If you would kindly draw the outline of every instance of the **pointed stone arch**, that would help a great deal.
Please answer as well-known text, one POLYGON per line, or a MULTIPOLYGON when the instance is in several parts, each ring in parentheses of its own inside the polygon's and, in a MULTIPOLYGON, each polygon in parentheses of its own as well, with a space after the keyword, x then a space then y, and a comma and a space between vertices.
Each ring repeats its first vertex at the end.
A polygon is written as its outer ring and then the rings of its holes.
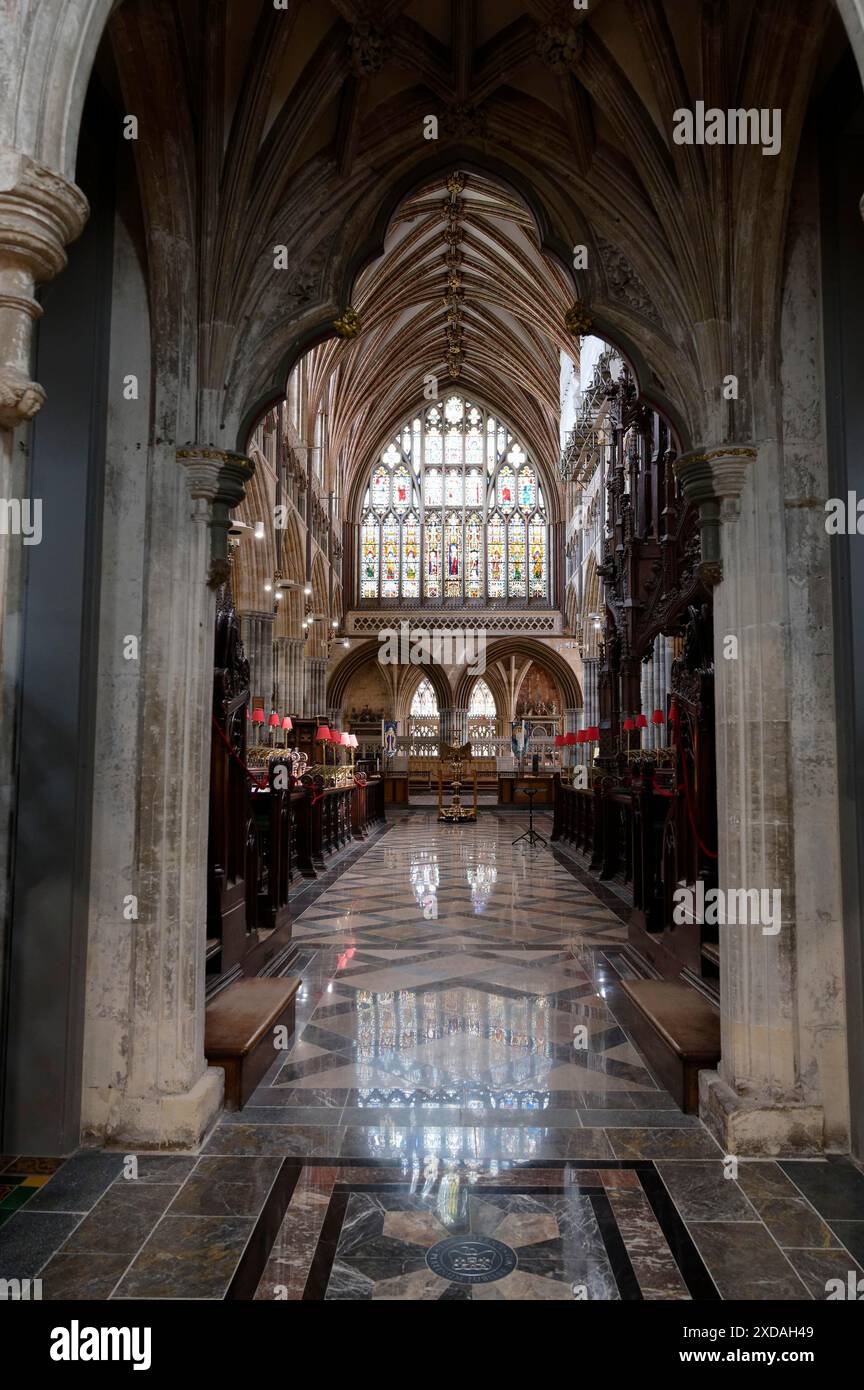
MULTIPOLYGON (((554 648, 534 639, 519 636, 510 638, 503 638, 490 644, 487 648, 485 658, 487 672, 497 662, 505 662, 512 656, 527 658, 541 666, 545 666, 553 676, 561 692, 565 709, 581 709, 583 705, 582 691, 575 673, 570 665, 554 648)), ((465 671, 456 686, 453 697, 455 708, 467 709, 470 696, 470 691, 476 678, 465 671)))

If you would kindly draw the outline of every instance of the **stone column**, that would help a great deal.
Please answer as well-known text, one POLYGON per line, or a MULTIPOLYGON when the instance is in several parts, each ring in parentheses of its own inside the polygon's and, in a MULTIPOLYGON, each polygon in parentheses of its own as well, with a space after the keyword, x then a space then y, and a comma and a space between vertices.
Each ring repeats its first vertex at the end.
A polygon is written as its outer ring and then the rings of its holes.
POLYGON ((84 1131, 115 1143, 154 1148, 198 1145, 219 1111, 223 1090, 223 1072, 207 1066, 204 1055, 206 892, 215 588, 227 574, 227 524, 253 471, 247 460, 191 444, 177 452, 173 476, 167 449, 154 450, 153 473, 158 480, 148 519, 146 595, 140 699, 141 725, 147 732, 138 767, 138 827, 131 877, 138 909, 123 956, 118 951, 118 923, 106 915, 92 926, 88 965, 88 1010, 85 1058, 84 1131))
POLYGON ((304 709, 304 696, 303 683, 304 679, 303 658, 305 639, 281 637, 275 640, 274 651, 275 686, 280 710, 292 716, 302 716, 304 709))
MULTIPOLYGON (((248 612, 240 614, 241 632, 247 657, 250 664, 250 690, 253 707, 262 706, 269 717, 274 691, 274 646, 273 642, 274 614, 262 612, 248 612)), ((283 712, 280 705, 279 712, 283 712)))
POLYGON ((721 984, 721 1062, 718 1072, 700 1073, 700 1112, 728 1153, 750 1155, 788 1151, 819 1152, 823 1142, 823 1114, 801 1075, 797 1012, 798 936, 788 694, 790 671, 786 566, 781 459, 776 440, 761 445, 757 467, 754 448, 721 448, 679 459, 674 466, 687 499, 700 507, 705 577, 716 584, 714 610, 716 697, 719 886, 723 890, 780 890, 783 922, 777 934, 766 934, 762 925, 725 925, 720 928, 721 984), (738 639, 738 659, 728 660, 723 654, 727 635, 738 639))
MULTIPOLYGON (((0 498, 24 500, 28 498, 27 452, 15 446, 15 431, 30 424, 45 400, 45 390, 30 377, 33 325, 43 312, 34 295, 35 286, 51 279, 66 266, 65 246, 80 236, 89 212, 87 200, 77 186, 23 154, 0 145, 0 498)), ((14 710, 18 678, 18 638, 23 590, 24 551, 20 537, 0 537, 0 728, 3 732, 0 742, 0 963, 3 958, 3 938, 9 877, 7 860, 13 791, 14 710)))
POLYGON ((326 692, 325 688, 327 661, 322 658, 307 658, 305 664, 305 717, 315 717, 325 714, 325 704, 326 692))
POLYGON ((653 707, 654 684, 655 676, 655 660, 653 650, 650 659, 642 662, 641 685, 641 712, 649 718, 649 724, 647 729, 640 730, 640 748, 647 749, 653 746, 653 727, 650 722, 650 718, 653 707))
MULTIPOLYGON (((582 716, 582 711, 572 708, 564 710, 564 721, 563 730, 565 734, 578 732, 580 727, 580 720, 582 716)), ((585 761, 586 755, 584 750, 586 746, 582 745, 581 747, 573 746, 563 750, 562 766, 571 766, 578 761, 585 761)))
MULTIPOLYGON (((33 325, 43 313, 35 297, 36 286, 52 279, 67 263, 64 247, 80 236, 89 214, 88 201, 78 187, 24 155, 0 145, 0 497, 24 500, 29 492, 25 450, 14 449, 14 431, 29 424, 44 402, 43 387, 31 379, 33 325)), ((6 895, 7 827, 14 723, 13 709, 18 653, 7 651, 8 619, 19 612, 25 551, 19 542, 7 538, 0 547, 0 722, 4 735, 0 742, 0 814, 4 824, 0 836, 0 895, 6 895)))

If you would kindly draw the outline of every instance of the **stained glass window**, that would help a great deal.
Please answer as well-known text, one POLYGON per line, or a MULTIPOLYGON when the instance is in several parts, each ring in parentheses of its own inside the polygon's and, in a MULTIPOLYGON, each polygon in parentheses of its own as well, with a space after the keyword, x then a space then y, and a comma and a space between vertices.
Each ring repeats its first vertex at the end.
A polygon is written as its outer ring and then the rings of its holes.
POLYGON ((524 597, 526 593, 525 544, 525 521, 517 514, 511 518, 508 527, 508 591, 511 596, 524 597))
POLYGON ((445 560, 446 564, 445 581, 445 597, 460 597, 462 588, 462 554, 463 526, 461 514, 453 512, 447 515, 445 530, 445 560))
POLYGON ((441 598, 441 527, 437 521, 427 522, 425 529, 425 593, 428 598, 441 598))
POLYGON ((361 538, 361 590, 363 599, 373 599, 378 596, 379 582, 379 527, 377 519, 367 516, 362 525, 361 538))
POLYGON ((424 407, 402 423, 371 469, 360 525, 359 592, 361 602, 410 600, 414 602, 526 603, 550 600, 549 530, 539 472, 524 445, 495 414, 457 394, 424 407))
POLYGON ((483 442, 482 438, 478 432, 471 432, 466 439, 465 446, 466 464, 476 467, 482 466, 483 460, 483 442))
POLYGON ((498 472, 497 498, 499 507, 506 511, 512 510, 515 505, 515 479, 512 468, 506 465, 498 472))
POLYGON ((424 502, 426 508, 440 508, 443 500, 443 483, 442 476, 439 470, 433 468, 426 471, 424 479, 424 502))
POLYGON ((544 597, 546 590, 546 526, 541 517, 534 517, 529 524, 529 593, 531 597, 544 597))
POLYGON ((466 559, 465 594, 467 598, 481 598, 483 591, 482 532, 482 516, 473 512, 467 519, 465 529, 465 551, 466 559))
POLYGON ((443 461, 443 442, 440 433, 427 433, 425 440, 425 461, 427 465, 440 465, 443 461))
POLYGON ((390 487, 391 481, 389 472, 384 466, 379 466, 373 476, 371 488, 371 497, 372 505, 377 509, 384 510, 389 506, 390 498, 390 487))
POLYGON ((520 508, 530 511, 534 509, 537 499, 537 489, 536 476, 532 468, 525 466, 519 471, 518 498, 520 508))
POLYGON ((488 589, 489 597, 494 599, 506 597, 506 540, 504 523, 500 515, 494 513, 487 524, 488 580, 488 589))
POLYGON ((393 473, 393 507, 398 512, 406 512, 411 503, 411 484, 408 471, 405 467, 400 465, 393 473))
POLYGON ((402 526, 402 596, 406 598, 419 598, 420 592, 420 529, 416 517, 410 513, 405 519, 402 526))
POLYGON ((383 527, 381 592, 383 597, 399 597, 399 551, 400 529, 397 518, 391 513, 385 520, 383 527))

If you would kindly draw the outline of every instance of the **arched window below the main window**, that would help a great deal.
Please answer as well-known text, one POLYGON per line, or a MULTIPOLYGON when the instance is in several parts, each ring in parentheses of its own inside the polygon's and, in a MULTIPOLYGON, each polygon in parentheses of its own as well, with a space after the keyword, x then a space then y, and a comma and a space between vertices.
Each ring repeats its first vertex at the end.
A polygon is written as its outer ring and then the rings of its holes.
POLYGON ((409 721, 409 756, 435 758, 439 757, 439 730, 440 724, 438 702, 433 686, 428 678, 424 677, 420 682, 414 695, 410 709, 409 721))
POLYGON ((497 709, 494 697, 487 683, 481 678, 475 683, 469 704, 468 719, 468 736, 472 749, 472 757, 490 757, 496 754, 497 722, 497 709))

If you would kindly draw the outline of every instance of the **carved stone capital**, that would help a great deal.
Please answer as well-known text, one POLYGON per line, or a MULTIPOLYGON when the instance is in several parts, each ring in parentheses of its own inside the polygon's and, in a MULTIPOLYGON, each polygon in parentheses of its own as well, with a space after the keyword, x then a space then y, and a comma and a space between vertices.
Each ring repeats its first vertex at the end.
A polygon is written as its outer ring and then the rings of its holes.
POLYGON ((700 570, 707 582, 717 584, 722 577, 722 557, 720 535, 721 522, 734 522, 740 513, 740 497, 749 468, 756 461, 757 451, 750 446, 722 446, 711 449, 696 451, 674 460, 673 468, 688 503, 698 508, 702 541, 702 563, 700 570))
POLYGON ((186 471, 186 481, 191 497, 206 502, 209 515, 207 524, 211 534, 210 559, 207 581, 210 588, 217 588, 228 580, 230 573, 229 546, 228 536, 231 525, 231 511, 244 500, 246 485, 254 474, 254 462, 244 455, 214 449, 208 446, 189 444, 177 450, 177 460, 186 471))
POLYGON ((220 471, 224 462, 224 454, 220 451, 206 447, 189 444, 177 450, 177 461, 184 468, 186 484, 191 498, 201 499, 212 505, 218 491, 220 471))
POLYGON ((74 184, 19 152, 0 145, 0 426, 12 430, 32 420, 45 401, 45 391, 29 377, 32 324, 43 312, 33 295, 36 284, 50 279, 66 266, 65 246, 79 235, 85 224, 89 209, 86 198, 74 184))
POLYGON ((65 246, 80 236, 89 214, 89 205, 84 195, 76 185, 24 155, 7 147, 0 147, 0 271, 12 265, 25 269, 35 284, 50 279, 66 266, 65 246))

